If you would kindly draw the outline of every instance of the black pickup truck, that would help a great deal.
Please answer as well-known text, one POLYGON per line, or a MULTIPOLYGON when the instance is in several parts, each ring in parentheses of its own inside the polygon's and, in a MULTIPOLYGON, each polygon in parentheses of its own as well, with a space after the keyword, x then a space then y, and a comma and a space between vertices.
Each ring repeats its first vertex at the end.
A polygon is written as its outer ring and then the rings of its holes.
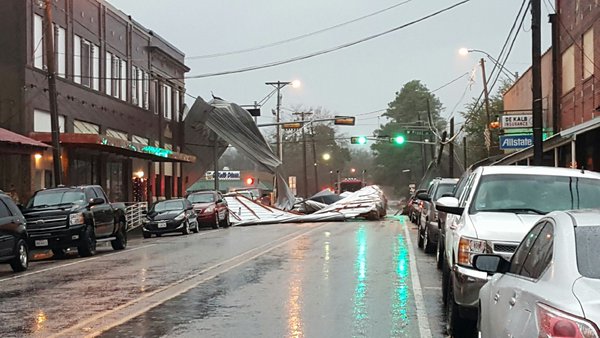
POLYGON ((76 246, 80 256, 93 256, 96 251, 96 243, 110 241, 113 249, 120 250, 125 249, 127 244, 127 230, 124 204, 120 203, 111 204, 102 188, 95 185, 87 186, 61 187, 39 190, 33 196, 22 210, 26 220, 29 237, 29 248, 34 249, 51 249, 55 257, 63 256, 68 248, 76 246))

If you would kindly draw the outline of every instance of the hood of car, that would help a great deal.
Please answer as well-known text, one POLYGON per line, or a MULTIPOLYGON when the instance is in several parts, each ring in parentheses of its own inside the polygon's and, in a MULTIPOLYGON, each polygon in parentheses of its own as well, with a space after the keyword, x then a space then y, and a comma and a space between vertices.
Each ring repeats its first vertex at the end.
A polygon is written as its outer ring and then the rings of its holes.
POLYGON ((166 211, 157 213, 155 212, 153 213, 149 213, 148 216, 149 219, 158 221, 161 220, 170 220, 176 217, 184 211, 181 210, 174 210, 170 211, 166 211))
POLYGON ((520 242, 526 234, 543 215, 519 214, 504 212, 477 212, 479 213, 469 215, 471 221, 474 229, 479 239, 494 241, 520 242))
POLYGON ((593 321, 596 325, 600 325, 600 279, 580 278, 573 284, 573 292, 579 301, 586 319, 593 321))
POLYGON ((204 209, 210 206, 216 204, 213 202, 207 202, 203 203, 193 203, 193 208, 196 209, 204 209))

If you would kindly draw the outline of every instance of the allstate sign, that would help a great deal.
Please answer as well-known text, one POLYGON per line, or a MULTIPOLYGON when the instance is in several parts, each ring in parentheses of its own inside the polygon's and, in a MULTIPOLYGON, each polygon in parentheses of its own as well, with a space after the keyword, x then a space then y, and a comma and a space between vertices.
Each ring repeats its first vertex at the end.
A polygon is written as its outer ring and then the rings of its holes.
POLYGON ((500 149, 506 150, 511 149, 520 149, 529 147, 533 145, 533 135, 501 135, 500 138, 500 149))

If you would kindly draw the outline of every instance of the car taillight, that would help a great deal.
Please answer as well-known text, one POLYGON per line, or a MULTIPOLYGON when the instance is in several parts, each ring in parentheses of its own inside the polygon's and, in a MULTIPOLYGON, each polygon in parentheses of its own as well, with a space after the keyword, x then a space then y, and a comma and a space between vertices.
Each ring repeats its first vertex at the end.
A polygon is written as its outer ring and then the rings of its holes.
POLYGON ((586 320, 556 309, 541 303, 537 303, 537 322, 539 333, 539 337, 558 337, 591 338, 600 338, 600 333, 595 324, 586 320))
POLYGON ((422 208, 424 204, 424 202, 422 201, 419 202, 419 207, 422 208))
POLYGON ((463 237, 461 237, 459 241, 458 254, 458 264, 466 266, 472 266, 472 259, 474 255, 484 253, 486 252, 486 248, 485 241, 463 237))

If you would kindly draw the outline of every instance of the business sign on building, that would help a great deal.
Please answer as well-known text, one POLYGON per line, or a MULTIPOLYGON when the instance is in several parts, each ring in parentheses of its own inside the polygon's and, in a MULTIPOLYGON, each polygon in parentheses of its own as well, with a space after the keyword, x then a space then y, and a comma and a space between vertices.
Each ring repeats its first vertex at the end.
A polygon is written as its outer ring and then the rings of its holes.
POLYGON ((501 120, 502 128, 533 128, 533 123, 532 114, 519 114, 517 115, 502 115, 501 120))
POLYGON ((533 137, 530 133, 529 135, 500 135, 500 149, 505 150, 516 149, 520 149, 529 147, 533 145, 533 137))
MULTIPOLYGON (((241 175, 240 171, 218 171, 218 179, 221 180, 239 180, 241 179, 241 175)), ((205 174, 205 179, 208 180, 213 180, 214 178, 214 171, 207 171, 205 174)))

